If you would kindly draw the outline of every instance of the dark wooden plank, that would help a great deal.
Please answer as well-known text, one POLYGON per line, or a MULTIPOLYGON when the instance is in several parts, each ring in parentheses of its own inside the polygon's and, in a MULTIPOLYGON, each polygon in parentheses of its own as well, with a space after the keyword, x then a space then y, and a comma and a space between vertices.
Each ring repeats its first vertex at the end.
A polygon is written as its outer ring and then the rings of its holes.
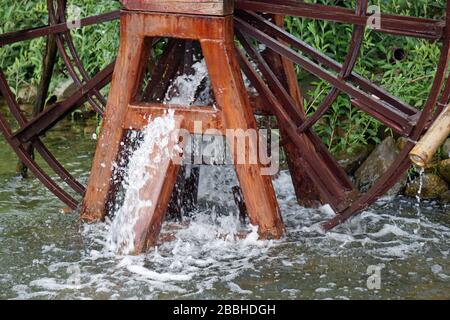
MULTIPOLYGON (((294 142, 290 137, 285 128, 286 124, 282 121, 278 121, 278 125, 280 129, 282 145, 285 153, 294 188, 298 203, 303 206, 308 207, 318 207, 321 203, 320 193, 317 189, 300 162, 301 153, 294 142)), ((293 63, 288 59, 277 54, 271 50, 267 50, 267 62, 291 96, 299 112, 306 116, 303 101, 303 97, 298 82, 297 77, 293 63)), ((274 23, 282 29, 284 26, 284 16, 274 15, 273 18, 274 23)))
POLYGON ((175 13, 207 15, 223 16, 233 14, 234 0, 122 0, 124 7, 129 10, 150 11, 154 12, 175 13))
MULTIPOLYGON (((260 1, 246 0, 236 0, 236 8, 246 10, 291 16, 295 16, 320 20, 326 20, 363 26, 367 26, 370 16, 362 16, 358 15, 351 9, 335 6, 325 5, 314 3, 306 3, 303 1, 293 1, 283 0, 279 1, 267 0, 260 1)), ((416 37, 433 40, 439 40, 443 38, 445 25, 440 21, 436 20, 388 14, 381 13, 380 17, 381 27, 375 31, 396 35, 416 37)))
MULTIPOLYGON (((150 163, 156 164, 144 167, 149 177, 144 186, 139 192, 139 197, 142 202, 147 202, 151 205, 147 207, 134 207, 140 212, 129 212, 128 214, 132 216, 137 216, 138 218, 134 227, 135 236, 134 245, 134 254, 138 254, 156 245, 157 240, 159 236, 161 227, 180 168, 180 164, 175 162, 170 153, 174 150, 176 142, 169 138, 169 144, 162 149, 159 146, 155 145, 149 157, 156 160, 151 160, 150 163)), ((175 125, 174 130, 181 129, 182 119, 175 117, 175 125)), ((170 131, 167 136, 171 135, 170 131)))

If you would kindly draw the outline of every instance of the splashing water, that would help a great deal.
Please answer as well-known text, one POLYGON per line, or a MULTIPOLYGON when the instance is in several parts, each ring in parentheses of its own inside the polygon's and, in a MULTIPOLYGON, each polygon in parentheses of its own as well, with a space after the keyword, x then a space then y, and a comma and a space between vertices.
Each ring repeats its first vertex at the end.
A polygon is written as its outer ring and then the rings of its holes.
MULTIPOLYGON (((218 206, 201 206, 198 213, 180 223, 164 222, 162 236, 171 235, 161 242, 156 249, 138 256, 119 256, 110 250, 111 223, 80 224, 77 215, 64 215, 57 213, 62 204, 35 179, 19 179, 14 174, 15 155, 11 152, 2 152, 0 159, 0 298, 7 299, 331 299, 450 299, 450 231, 449 206, 421 199, 421 215, 420 234, 413 233, 417 223, 416 199, 400 197, 381 200, 358 216, 326 234, 320 232, 320 224, 331 217, 327 210, 306 209, 298 206, 289 173, 281 172, 274 181, 287 232, 282 241, 258 241, 256 231, 247 228, 248 235, 242 238, 234 236, 242 229, 237 217, 229 215, 230 207, 219 208, 219 204, 234 203, 230 188, 238 183, 231 168, 225 168, 230 174, 204 173, 200 197, 218 206), (382 265, 382 290, 371 290, 366 287, 368 265, 382 265)), ((95 142, 65 128, 49 133, 46 139, 61 161, 83 182, 87 180, 95 142), (61 145, 61 136, 67 137, 67 141, 61 145)), ((0 149, 9 150, 6 144, 0 139, 0 149)), ((224 167, 204 167, 219 171, 224 167)))
MULTIPOLYGON (((168 155, 170 151, 168 147, 171 134, 175 128, 174 110, 169 111, 166 115, 149 120, 149 124, 143 129, 143 140, 135 151, 132 153, 123 183, 125 194, 123 203, 116 213, 110 229, 110 235, 108 241, 109 246, 112 251, 124 254, 128 254, 134 252, 134 240, 135 236, 134 229, 135 225, 138 220, 143 209, 150 208, 153 204, 148 200, 142 199, 140 193, 146 184, 152 177, 147 168, 156 164, 152 163, 150 155, 154 149, 158 148, 168 155)), ((152 159, 157 162, 158 159, 152 159)))
POLYGON ((416 197, 417 202, 418 206, 420 206, 421 200, 421 196, 423 189, 424 175, 425 169, 423 168, 421 168, 419 172, 419 188, 416 197))
POLYGON ((421 222, 421 196, 423 189, 424 175, 425 169, 423 168, 421 168, 419 172, 419 186, 418 191, 416 196, 417 204, 416 203, 417 211, 417 228, 415 228, 413 232, 416 234, 418 234, 420 230, 421 222))
MULTIPOLYGON (((151 177, 145 168, 151 166, 149 155, 156 146, 167 153, 169 138, 170 134, 176 128, 173 109, 165 116, 150 120, 148 125, 142 132, 143 140, 132 154, 127 168, 123 168, 123 163, 118 164, 115 169, 115 180, 118 172, 125 172, 125 178, 123 184, 125 195, 123 204, 120 208, 116 208, 115 217, 111 225, 110 236, 108 242, 112 251, 124 254, 128 254, 134 252, 134 227, 143 209, 151 207, 153 204, 149 201, 141 199, 139 194, 151 177)), ((199 87, 208 74, 205 59, 193 63, 191 74, 183 74, 174 79, 167 91, 163 103, 168 104, 189 105, 195 102, 196 94, 199 87)), ((207 100, 211 97, 207 86, 200 94, 197 100, 207 100)), ((138 138, 134 135, 134 139, 138 138)))
MULTIPOLYGON (((201 209, 191 218, 186 218, 184 223, 164 222, 162 237, 170 233, 171 237, 160 243, 157 249, 138 256, 118 256, 109 250, 110 225, 103 223, 80 225, 76 216, 55 214, 59 204, 35 182, 33 191, 35 210, 2 212, 0 236, 0 297, 26 299, 227 299, 289 299, 434 298, 449 298, 450 278, 449 262, 450 228, 448 221, 448 210, 422 204, 423 217, 420 236, 413 233, 416 223, 414 202, 400 197, 392 201, 380 202, 349 222, 326 234, 320 233, 320 224, 331 216, 326 210, 306 209, 298 206, 288 172, 282 172, 274 182, 287 231, 286 237, 280 241, 259 241, 255 230, 250 229, 248 235, 242 239, 235 237, 240 227, 238 219, 222 210, 201 209), (386 265, 382 272, 382 290, 372 291, 366 287, 368 265, 386 265), (71 276, 78 276, 80 281, 67 282, 71 276)), ((226 198, 233 199, 229 189, 237 182, 227 182, 208 172, 204 177, 209 180, 206 186, 216 184, 226 190, 226 198)), ((16 194, 16 187, 26 186, 20 179, 1 184, 11 194, 16 194)), ((26 203, 27 194, 9 198, 17 208, 26 203)))

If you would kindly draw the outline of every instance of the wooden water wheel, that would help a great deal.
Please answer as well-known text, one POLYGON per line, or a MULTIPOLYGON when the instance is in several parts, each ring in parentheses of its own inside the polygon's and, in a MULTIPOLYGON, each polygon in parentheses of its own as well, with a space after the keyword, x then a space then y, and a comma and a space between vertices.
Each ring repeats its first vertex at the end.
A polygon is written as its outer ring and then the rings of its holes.
MULTIPOLYGON (((450 0, 447 4, 446 17, 443 21, 381 13, 376 17, 368 10, 368 0, 357 0, 355 9, 293 0, 232 0, 224 2, 231 8, 234 4, 233 17, 236 43, 235 54, 242 70, 255 90, 249 93, 255 112, 277 116, 289 164, 299 202, 309 204, 319 201, 330 205, 337 215, 323 226, 328 230, 345 221, 371 204, 392 187, 411 166, 408 155, 417 141, 450 100, 450 82, 446 81, 450 47, 450 0), (368 191, 363 193, 358 190, 314 130, 314 126, 331 108, 340 95, 348 96, 352 104, 407 140, 406 145, 391 166, 368 191), (428 99, 421 109, 415 108, 353 70, 359 59, 364 59, 360 54, 365 32, 374 18, 379 19, 380 25, 371 31, 401 37, 413 37, 438 42, 441 51, 428 99), (283 17, 322 20, 351 26, 351 40, 342 63, 334 60, 283 28, 283 17), (306 114, 293 65, 329 84, 331 89, 313 114, 306 114)), ((66 8, 70 1, 62 0, 47 0, 49 25, 0 35, 0 48, 40 37, 46 37, 47 41, 45 58, 38 96, 33 116, 28 118, 22 113, 5 75, 0 65, 0 90, 9 108, 8 115, 0 114, 0 126, 3 134, 22 162, 45 186, 72 209, 78 208, 86 188, 67 171, 46 147, 41 138, 59 122, 82 104, 88 102, 97 113, 102 114, 107 100, 100 90, 110 83, 114 68, 114 61, 97 74, 87 74, 72 38, 72 21, 67 21, 66 8), (63 60, 68 72, 79 89, 67 100, 44 107, 54 64, 58 54, 63 60), (35 161, 30 149, 34 149, 67 186, 61 185, 35 161), (20 129, 12 130, 11 117, 18 123, 20 129), (79 197, 72 197, 65 188, 71 188, 79 197)), ((157 98, 166 92, 171 80, 192 53, 186 54, 186 43, 164 39, 150 44, 161 52, 153 67, 157 87, 144 93, 144 98, 157 98)), ((120 10, 95 16, 85 17, 78 21, 77 29, 101 23, 108 23, 120 17, 120 10)), ((198 0, 205 15, 214 8, 198 0)))

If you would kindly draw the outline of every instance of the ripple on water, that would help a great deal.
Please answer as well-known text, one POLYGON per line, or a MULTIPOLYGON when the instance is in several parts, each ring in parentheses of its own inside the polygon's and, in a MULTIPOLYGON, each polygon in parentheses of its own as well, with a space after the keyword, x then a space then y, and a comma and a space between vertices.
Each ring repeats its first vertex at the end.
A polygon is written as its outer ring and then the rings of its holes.
POLYGON ((326 208, 318 210, 301 208, 296 203, 290 177, 283 171, 274 182, 287 228, 287 235, 281 241, 257 241, 257 229, 240 225, 232 206, 214 207, 206 195, 208 190, 221 195, 216 201, 232 202, 230 189, 236 182, 233 174, 218 175, 217 168, 209 168, 210 181, 203 181, 203 204, 201 210, 180 224, 167 221, 163 227, 165 241, 160 243, 154 251, 138 256, 118 256, 108 249, 108 239, 112 223, 81 224, 75 215, 63 215, 58 212, 62 205, 37 183, 1 175, 0 224, 0 298, 25 299, 103 299, 250 298, 290 299, 305 298, 325 299, 378 298, 450 298, 450 273, 448 259, 450 239, 450 221, 448 217, 448 207, 422 202, 420 228, 417 233, 417 209, 414 201, 398 198, 381 201, 354 219, 324 235, 318 225, 333 214, 326 208), (367 285, 367 268, 371 265, 381 266, 381 290, 368 290, 367 285))

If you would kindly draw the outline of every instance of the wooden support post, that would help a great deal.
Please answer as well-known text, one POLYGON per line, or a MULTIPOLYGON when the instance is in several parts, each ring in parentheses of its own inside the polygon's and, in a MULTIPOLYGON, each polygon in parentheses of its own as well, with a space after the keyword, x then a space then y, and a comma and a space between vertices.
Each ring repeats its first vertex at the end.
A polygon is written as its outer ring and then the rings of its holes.
MULTIPOLYGON (((235 54, 233 33, 232 28, 228 27, 224 39, 220 41, 201 40, 202 47, 217 102, 222 111, 224 124, 227 129, 236 130, 256 130, 256 124, 242 78, 241 73, 235 54)), ((237 163, 237 150, 232 150, 236 170, 251 223, 259 226, 258 232, 262 238, 280 238, 284 228, 272 183, 270 176, 262 175, 261 170, 264 167, 260 164, 243 163, 237 163)), ((245 159, 249 159, 250 150, 257 150, 259 146, 251 145, 255 142, 250 139, 244 150, 238 150, 244 153, 245 159)), ((226 19, 231 19, 227 17, 224 22, 223 27, 227 27, 226 19)), ((228 141, 231 146, 235 141, 228 141)))
POLYGON ((112 185, 112 179, 113 167, 118 155, 122 138, 124 133, 122 126, 126 118, 128 106, 133 98, 137 93, 143 74, 149 51, 149 39, 145 39, 144 35, 133 32, 133 27, 129 21, 129 15, 121 16, 121 41, 107 105, 94 159, 86 193, 81 209, 81 218, 86 221, 94 221, 103 219, 106 214, 106 210, 107 202, 112 185))
POLYGON ((121 0, 126 9, 132 10, 173 13, 194 14, 224 16, 233 13, 234 0, 121 0))
MULTIPOLYGON (((319 192, 301 164, 299 160, 301 156, 300 150, 292 140, 287 133, 283 122, 279 120, 278 125, 280 129, 283 149, 286 155, 287 161, 298 203, 303 206, 308 207, 318 207, 321 203, 319 192)), ((294 65, 290 60, 277 54, 273 51, 269 49, 265 55, 267 63, 270 65, 271 69, 275 71, 280 81, 285 87, 295 102, 300 112, 305 114, 303 97, 298 84, 297 76, 295 72, 294 65)), ((274 21, 279 27, 284 27, 284 16, 278 15, 273 15, 274 21)))

